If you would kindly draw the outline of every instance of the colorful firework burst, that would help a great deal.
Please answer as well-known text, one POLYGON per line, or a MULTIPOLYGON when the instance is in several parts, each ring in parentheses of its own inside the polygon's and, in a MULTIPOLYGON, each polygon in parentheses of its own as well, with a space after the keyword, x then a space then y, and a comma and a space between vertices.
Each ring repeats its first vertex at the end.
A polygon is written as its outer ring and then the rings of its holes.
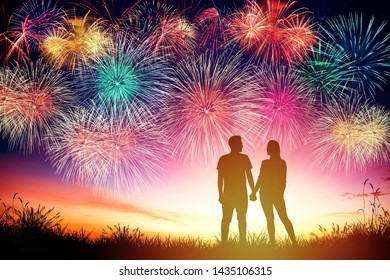
POLYGON ((144 47, 135 45, 124 37, 117 37, 115 41, 106 56, 96 58, 83 72, 87 75, 82 75, 80 83, 82 89, 82 93, 93 93, 107 105, 115 107, 122 106, 130 107, 135 111, 145 111, 149 115, 153 115, 163 108, 169 95, 169 90, 168 67, 162 61, 146 51, 144 47))
POLYGON ((243 47, 247 49, 251 49, 256 47, 257 43, 263 40, 268 23, 265 13, 260 5, 255 2, 251 2, 245 6, 243 11, 239 11, 233 14, 229 22, 229 26, 228 31, 231 35, 233 40, 238 43, 243 47))
POLYGON ((163 174, 169 153, 164 138, 164 134, 161 129, 151 122, 141 122, 128 116, 132 115, 118 110, 114 111, 106 107, 94 107, 88 109, 79 107, 63 118, 61 122, 53 129, 53 133, 50 138, 52 142, 47 151, 51 160, 59 173, 63 173, 64 180, 93 186, 99 189, 109 190, 120 194, 132 189, 137 189, 150 186, 159 181, 159 177, 163 174))
POLYGON ((210 49, 214 51, 224 48, 226 46, 227 40, 226 28, 227 20, 226 16, 219 11, 215 8, 207 8, 198 14, 195 19, 198 31, 198 38, 201 49, 210 49))
POLYGON ((364 171, 367 166, 385 162, 389 160, 390 146, 390 127, 388 126, 390 119, 390 113, 384 109, 376 105, 370 106, 367 102, 361 103, 356 99, 346 97, 341 100, 334 100, 323 107, 319 114, 315 123, 312 127, 308 143, 314 157, 314 163, 320 165, 322 169, 330 170, 332 172, 356 173, 364 171))
POLYGON ((57 69, 52 69, 39 59, 37 63, 24 62, 23 65, 17 64, 12 68, 8 68, 2 71, 0 80, 2 84, 0 86, 1 97, 0 108, 0 126, 3 136, 8 138, 11 147, 17 147, 26 152, 32 152, 35 147, 39 147, 43 145, 45 136, 50 132, 51 127, 58 117, 64 113, 68 106, 72 105, 74 100, 72 92, 72 86, 67 80, 66 75, 57 69))
POLYGON ((39 4, 39 0, 29 0, 20 7, 13 15, 10 20, 9 30, 5 34, 5 40, 7 40, 9 46, 5 59, 8 60, 14 53, 18 59, 25 59, 29 57, 32 49, 36 48, 44 38, 44 33, 47 31, 57 27, 62 24, 62 18, 64 14, 63 10, 59 8, 49 0, 47 1, 42 0, 39 4))
POLYGON ((234 13, 229 21, 228 31, 232 38, 232 42, 237 43, 245 50, 251 53, 255 59, 263 59, 264 61, 277 62, 281 61, 286 62, 291 62, 297 59, 301 59, 304 54, 316 40, 316 35, 313 29, 313 25, 307 15, 307 11, 303 11, 300 9, 289 12, 290 8, 296 3, 294 2, 269 1, 263 6, 259 5, 256 1, 251 1, 240 11, 234 13))
POLYGON ((175 57, 184 58, 189 54, 195 53, 197 32, 194 24, 191 23, 185 16, 172 6, 164 4, 159 1, 147 1, 146 3, 142 3, 136 7, 133 11, 129 13, 129 22, 135 26, 139 33, 136 37, 140 38, 144 45, 148 46, 148 51, 153 53, 156 56, 162 56, 166 58, 175 57))
POLYGON ((237 134, 241 135, 246 143, 250 143, 246 137, 247 127, 257 126, 250 110, 250 104, 246 102, 250 97, 254 83, 248 69, 240 65, 241 56, 225 54, 217 57, 205 53, 196 58, 191 58, 180 63, 172 74, 174 80, 173 85, 173 93, 166 116, 165 124, 169 134, 171 146, 174 150, 174 156, 184 163, 191 165, 214 165, 220 155, 228 151, 227 141, 232 135, 237 134))
POLYGON ((353 75, 353 81, 351 84, 354 89, 356 94, 370 95, 374 97, 377 90, 383 90, 382 86, 386 83, 386 76, 390 76, 389 65, 390 67, 390 47, 388 43, 390 39, 390 34, 383 34, 386 22, 382 22, 377 28, 374 28, 374 17, 371 18, 367 25, 363 20, 363 15, 351 14, 347 17, 341 15, 336 18, 327 20, 327 27, 323 27, 324 34, 329 40, 333 44, 342 51, 345 52, 346 64, 349 70, 353 75))
POLYGON ((310 90, 321 103, 333 98, 334 97, 339 97, 352 92, 351 84, 354 80, 353 71, 349 69, 346 54, 342 51, 322 40, 318 45, 311 47, 311 52, 309 52, 303 61, 300 61, 295 65, 297 70, 302 76, 302 82, 307 84, 309 86, 310 90))
POLYGON ((41 49, 44 57, 52 64, 62 68, 75 70, 87 63, 91 61, 91 59, 105 55, 111 42, 110 36, 105 32, 101 21, 98 20, 90 23, 87 16, 80 18, 75 16, 74 18, 66 18, 66 24, 47 32, 46 36, 41 43, 41 49))
POLYGON ((253 101, 256 105, 252 110, 262 118, 258 121, 265 131, 263 132, 256 130, 254 134, 251 138, 257 139, 259 143, 265 144, 268 140, 273 139, 277 140, 285 149, 294 150, 302 146, 305 142, 307 132, 313 120, 313 109, 312 105, 313 101, 307 84, 302 82, 301 76, 292 68, 281 66, 271 65, 273 66, 264 65, 258 69, 257 75, 260 92, 253 101))

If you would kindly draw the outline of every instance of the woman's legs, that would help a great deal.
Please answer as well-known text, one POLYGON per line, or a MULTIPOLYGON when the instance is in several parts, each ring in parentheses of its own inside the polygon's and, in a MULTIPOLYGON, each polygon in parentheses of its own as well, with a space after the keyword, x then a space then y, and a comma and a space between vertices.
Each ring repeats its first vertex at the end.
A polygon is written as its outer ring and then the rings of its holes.
POLYGON ((287 214, 285 202, 283 196, 282 198, 275 200, 275 202, 274 204, 278 214, 281 220, 284 225, 287 232, 292 242, 293 246, 294 246, 297 244, 293 226, 287 214))

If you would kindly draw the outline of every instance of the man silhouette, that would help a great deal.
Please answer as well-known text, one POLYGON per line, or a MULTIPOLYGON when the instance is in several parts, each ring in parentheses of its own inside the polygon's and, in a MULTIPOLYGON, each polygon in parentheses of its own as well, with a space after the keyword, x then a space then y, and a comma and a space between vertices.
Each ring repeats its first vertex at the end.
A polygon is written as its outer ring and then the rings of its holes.
POLYGON ((218 173, 218 181, 219 201, 222 205, 221 238, 222 244, 226 244, 228 239, 229 227, 232 217, 234 209, 236 209, 237 218, 239 226, 239 230, 240 244, 243 245, 246 243, 246 216, 248 205, 248 196, 246 184, 247 179, 253 193, 254 189, 254 181, 251 171, 252 165, 248 156, 242 153, 243 144, 240 136, 232 136, 228 141, 231 151, 229 154, 224 155, 219 159, 217 167, 218 173))

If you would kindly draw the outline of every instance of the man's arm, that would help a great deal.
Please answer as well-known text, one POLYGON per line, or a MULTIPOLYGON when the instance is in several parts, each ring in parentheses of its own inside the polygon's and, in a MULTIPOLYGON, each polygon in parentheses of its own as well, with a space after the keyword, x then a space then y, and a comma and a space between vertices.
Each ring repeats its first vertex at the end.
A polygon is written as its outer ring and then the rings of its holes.
POLYGON ((223 184, 224 178, 223 174, 219 169, 218 171, 218 187, 219 197, 219 201, 222 205, 223 199, 222 200, 223 195, 223 184))
POLYGON ((254 181, 252 173, 250 169, 246 171, 247 179, 252 192, 253 193, 255 189, 254 181))
POLYGON ((256 199, 256 194, 255 189, 253 176, 251 171, 250 169, 246 171, 247 178, 249 185, 251 189, 251 193, 250 198, 251 201, 255 201, 257 198, 256 199))
POLYGON ((254 193, 258 193, 257 192, 260 188, 261 187, 260 183, 262 182, 264 178, 263 179, 264 175, 265 161, 263 161, 261 165, 259 175, 254 189, 254 193))

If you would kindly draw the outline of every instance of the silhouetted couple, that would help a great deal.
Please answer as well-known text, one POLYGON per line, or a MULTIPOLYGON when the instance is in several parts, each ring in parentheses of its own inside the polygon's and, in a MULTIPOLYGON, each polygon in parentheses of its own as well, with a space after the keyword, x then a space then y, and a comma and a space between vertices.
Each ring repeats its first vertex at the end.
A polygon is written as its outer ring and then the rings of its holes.
POLYGON ((249 197, 251 201, 257 200, 256 193, 260 188, 260 200, 267 222, 267 228, 271 245, 275 245, 275 236, 274 213, 273 208, 275 208, 280 218, 284 225, 293 245, 296 246, 296 240, 292 223, 288 218, 284 198, 284 193, 286 185, 286 176, 287 168, 286 163, 280 156, 280 147, 278 142, 274 140, 269 141, 267 148, 267 153, 270 157, 269 159, 262 161, 259 176, 255 186, 251 170, 252 165, 248 156, 242 153, 243 144, 240 136, 232 136, 228 142, 231 149, 230 153, 222 156, 218 162, 218 181, 219 201, 222 205, 221 239, 222 244, 226 244, 228 239, 229 227, 234 210, 236 211, 239 227, 240 244, 246 244, 246 216, 248 205, 248 196, 246 182, 247 180, 252 191, 249 197))

